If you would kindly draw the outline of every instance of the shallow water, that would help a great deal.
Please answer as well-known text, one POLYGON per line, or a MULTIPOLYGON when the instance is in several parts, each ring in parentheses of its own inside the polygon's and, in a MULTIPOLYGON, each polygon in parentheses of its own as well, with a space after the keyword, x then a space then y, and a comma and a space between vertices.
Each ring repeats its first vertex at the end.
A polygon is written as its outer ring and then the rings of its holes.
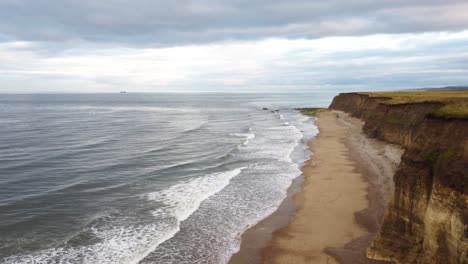
POLYGON ((161 94, 69 95, 0 95, 0 206, 0 263, 133 263, 224 263, 238 249, 242 232, 275 210, 286 195, 286 191, 292 180, 300 174, 299 165, 307 155, 305 142, 317 132, 313 123, 291 108, 306 106, 327 106, 334 94, 283 94, 161 94), (279 113, 260 110, 264 107, 279 109, 279 113))

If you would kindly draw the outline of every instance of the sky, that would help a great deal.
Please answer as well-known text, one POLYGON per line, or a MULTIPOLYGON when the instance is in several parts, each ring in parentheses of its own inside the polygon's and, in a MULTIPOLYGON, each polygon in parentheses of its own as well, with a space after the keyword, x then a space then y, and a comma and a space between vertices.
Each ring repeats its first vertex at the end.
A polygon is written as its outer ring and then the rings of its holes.
POLYGON ((128 92, 285 92, 383 90, 468 84, 468 1, 464 0, 353 0, 335 0, 323 1, 301 0, 276 1, 256 0, 111 0, 0 0, 0 93, 71 93, 116 92, 124 90, 128 92))

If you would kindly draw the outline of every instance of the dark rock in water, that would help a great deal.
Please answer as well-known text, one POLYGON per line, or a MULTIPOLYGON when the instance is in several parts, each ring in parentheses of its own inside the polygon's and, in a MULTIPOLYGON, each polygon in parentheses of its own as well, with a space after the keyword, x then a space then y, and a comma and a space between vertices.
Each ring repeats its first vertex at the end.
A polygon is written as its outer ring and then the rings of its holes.
POLYGON ((262 110, 268 110, 268 108, 262 108, 262 110))

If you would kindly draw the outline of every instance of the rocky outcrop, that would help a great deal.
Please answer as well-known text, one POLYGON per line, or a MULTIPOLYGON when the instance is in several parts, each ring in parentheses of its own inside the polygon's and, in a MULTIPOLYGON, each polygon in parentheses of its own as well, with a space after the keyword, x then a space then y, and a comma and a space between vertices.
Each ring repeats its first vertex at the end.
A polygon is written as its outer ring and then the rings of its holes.
POLYGON ((468 195, 468 119, 458 118, 443 118, 435 117, 431 113, 444 105, 440 103, 410 103, 393 105, 384 103, 390 98, 380 97, 370 97, 364 94, 349 93, 336 96, 329 108, 347 112, 366 121, 363 130, 368 136, 403 146, 405 150, 399 167, 394 175, 395 191, 392 197, 379 232, 372 244, 367 250, 367 256, 373 259, 394 261, 398 263, 423 263, 468 264, 468 195))

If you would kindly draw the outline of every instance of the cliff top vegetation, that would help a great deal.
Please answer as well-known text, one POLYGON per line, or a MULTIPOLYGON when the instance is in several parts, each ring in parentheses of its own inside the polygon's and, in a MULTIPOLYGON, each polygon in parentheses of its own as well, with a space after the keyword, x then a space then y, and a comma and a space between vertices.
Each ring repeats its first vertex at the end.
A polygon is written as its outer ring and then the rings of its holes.
POLYGON ((429 91, 408 91, 386 92, 366 92, 358 93, 372 97, 379 97, 388 98, 389 100, 383 102, 384 104, 395 105, 402 104, 425 103, 441 103, 441 107, 438 108, 431 114, 435 116, 445 118, 457 118, 468 119, 468 91, 429 91))
POLYGON ((296 108, 296 110, 298 110, 303 114, 309 116, 315 116, 320 112, 326 110, 323 108, 296 108))

